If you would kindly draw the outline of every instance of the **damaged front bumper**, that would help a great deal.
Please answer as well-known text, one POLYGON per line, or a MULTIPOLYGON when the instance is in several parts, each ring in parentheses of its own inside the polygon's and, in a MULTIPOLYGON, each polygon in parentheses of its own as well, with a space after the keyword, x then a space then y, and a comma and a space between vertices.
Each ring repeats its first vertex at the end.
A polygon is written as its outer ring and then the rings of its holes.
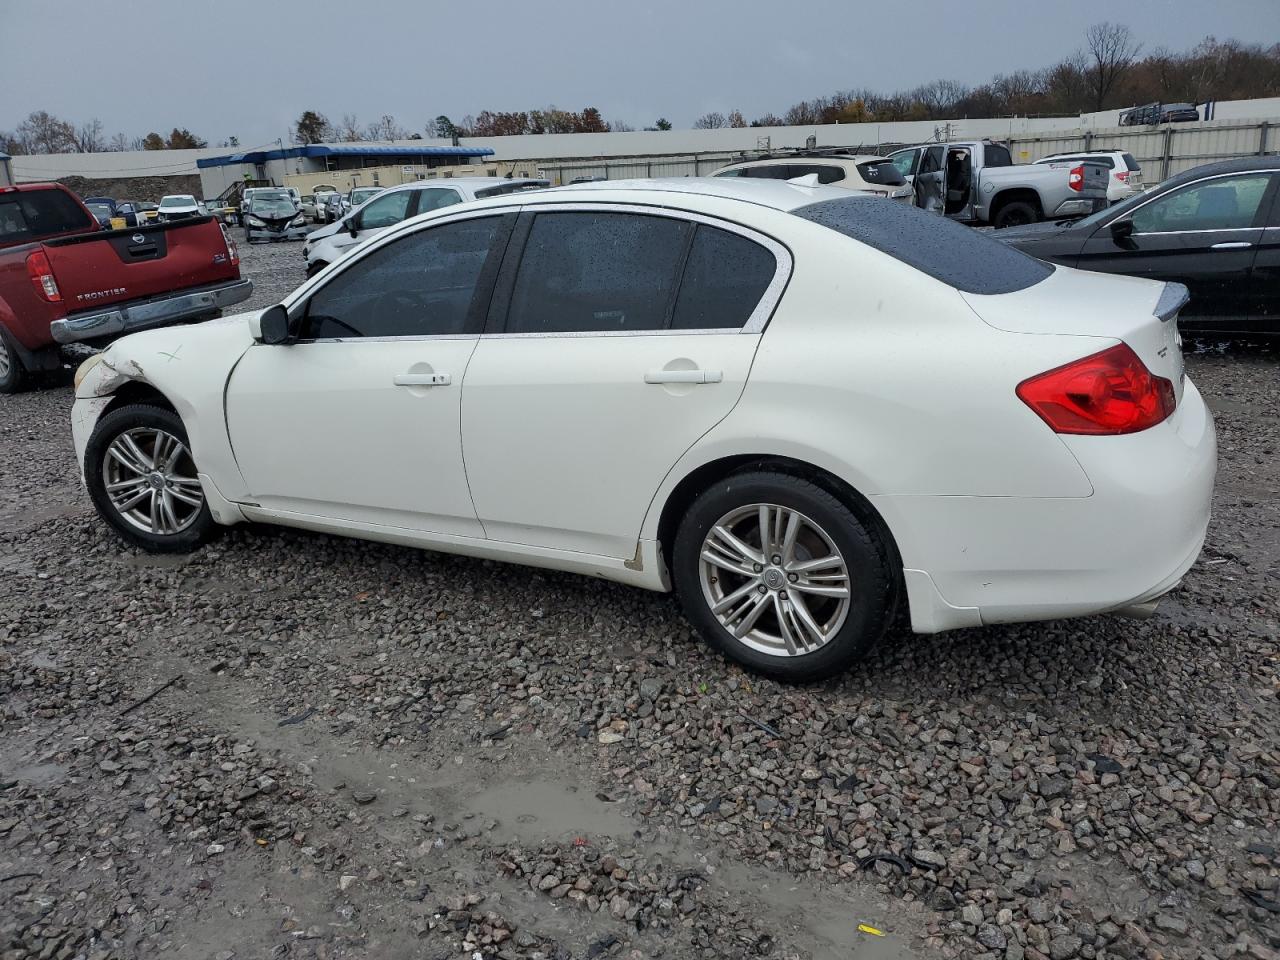
POLYGON ((246 238, 247 242, 293 240, 305 240, 310 230, 305 223, 295 225, 290 222, 273 223, 269 222, 262 226, 246 225, 246 238))

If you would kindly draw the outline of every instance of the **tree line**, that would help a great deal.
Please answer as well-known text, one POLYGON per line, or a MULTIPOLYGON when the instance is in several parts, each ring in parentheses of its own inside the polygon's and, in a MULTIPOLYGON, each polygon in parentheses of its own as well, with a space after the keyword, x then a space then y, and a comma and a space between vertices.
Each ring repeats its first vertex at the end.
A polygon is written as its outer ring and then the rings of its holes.
MULTIPOLYGON (((1158 47, 1146 53, 1128 26, 1106 22, 1088 27, 1082 47, 1052 66, 997 75, 974 88, 953 80, 937 80, 911 89, 887 94, 870 88, 844 90, 792 104, 782 115, 767 113, 750 120, 738 109, 704 114, 692 125, 699 129, 917 120, 943 120, 970 117, 1068 115, 1154 102, 1201 102, 1280 96, 1280 42, 1267 45, 1208 37, 1192 49, 1178 53, 1158 47)), ((455 122, 443 113, 414 130, 387 113, 365 123, 349 112, 334 122, 318 111, 305 110, 293 126, 295 143, 379 141, 559 133, 584 133, 633 130, 627 123, 605 120, 598 108, 589 105, 578 111, 549 107, 516 111, 484 110, 455 122)), ((131 138, 119 132, 109 138, 98 118, 78 124, 35 110, 12 131, 0 131, 0 150, 9 154, 60 153, 199 148, 209 144, 185 127, 131 138)), ((645 130, 671 130, 673 124, 661 116, 645 130)), ((235 136, 220 141, 219 146, 240 146, 235 136)))
POLYGON ((1126 25, 1100 22, 1087 29, 1084 46, 1055 64, 1039 70, 1023 70, 997 75, 986 83, 973 87, 951 80, 938 80, 907 90, 888 94, 868 88, 844 90, 794 104, 781 115, 767 113, 748 122, 739 111, 704 114, 693 125, 702 128, 961 119, 967 117, 1029 116, 1063 116, 1157 102, 1169 103, 1280 97, 1280 44, 1248 44, 1233 40, 1220 41, 1210 36, 1190 50, 1176 54, 1160 47, 1142 55, 1142 46, 1126 25))

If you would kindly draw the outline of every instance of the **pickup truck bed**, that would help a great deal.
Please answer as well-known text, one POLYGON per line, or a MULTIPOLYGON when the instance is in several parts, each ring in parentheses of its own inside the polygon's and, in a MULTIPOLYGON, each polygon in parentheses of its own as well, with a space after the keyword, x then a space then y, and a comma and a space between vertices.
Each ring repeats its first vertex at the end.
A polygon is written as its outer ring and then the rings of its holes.
POLYGON ((65 188, 56 183, 0 188, 0 393, 21 389, 31 372, 58 369, 63 361, 59 345, 78 343, 99 347, 131 331, 206 318, 251 296, 252 282, 241 279, 237 251, 225 229, 210 216, 117 230, 101 230, 88 210, 65 188))

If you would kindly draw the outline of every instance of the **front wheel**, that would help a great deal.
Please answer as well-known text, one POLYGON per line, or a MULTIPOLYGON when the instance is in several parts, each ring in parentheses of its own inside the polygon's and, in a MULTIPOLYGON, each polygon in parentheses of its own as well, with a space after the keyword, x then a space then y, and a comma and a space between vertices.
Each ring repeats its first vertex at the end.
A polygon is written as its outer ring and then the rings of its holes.
POLYGON ((22 391, 29 385, 30 376, 23 363, 6 330, 0 327, 0 394, 10 394, 22 391))
POLYGON ((809 481, 785 474, 763 471, 735 474, 715 484, 696 499, 681 523, 672 552, 672 579, 687 615, 712 647, 755 671, 781 680, 804 681, 835 676, 867 653, 882 636, 893 612, 896 582, 890 572, 887 549, 877 532, 828 491, 809 481))
POLYGON ((137 404, 120 408, 104 416, 95 428, 86 447, 84 468, 87 487, 97 511, 126 541, 149 552, 164 553, 189 552, 208 540, 216 528, 201 486, 183 422, 173 411, 146 404, 137 404))

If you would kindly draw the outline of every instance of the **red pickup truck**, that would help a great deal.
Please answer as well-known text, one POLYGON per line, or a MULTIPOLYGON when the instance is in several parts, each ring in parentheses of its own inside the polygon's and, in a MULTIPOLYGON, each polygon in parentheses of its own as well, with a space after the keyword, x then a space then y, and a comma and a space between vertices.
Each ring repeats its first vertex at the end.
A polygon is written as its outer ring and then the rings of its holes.
POLYGON ((138 330, 207 318, 251 296, 253 283, 240 277, 238 252, 224 228, 211 216, 117 230, 104 230, 76 195, 58 183, 0 187, 0 394, 22 390, 33 374, 62 368, 62 345, 103 346, 119 336, 138 330))

